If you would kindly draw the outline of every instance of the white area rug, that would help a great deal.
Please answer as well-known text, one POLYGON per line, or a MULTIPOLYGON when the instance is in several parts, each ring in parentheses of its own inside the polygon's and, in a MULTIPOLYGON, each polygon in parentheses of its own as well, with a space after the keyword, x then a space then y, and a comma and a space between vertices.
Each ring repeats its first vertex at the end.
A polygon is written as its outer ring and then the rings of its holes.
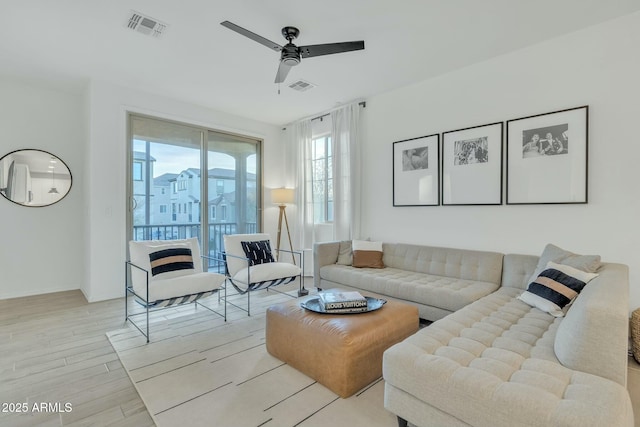
MULTIPOLYGON (((158 427, 187 426, 255 427, 260 426, 286 427, 365 426, 393 427, 397 425, 395 416, 383 408, 384 381, 380 379, 348 399, 342 399, 323 386, 268 354, 265 345, 265 312, 267 307, 291 298, 272 291, 262 291, 251 294, 251 316, 228 305, 228 321, 202 308, 195 309, 193 305, 156 312, 151 319, 151 343, 146 344, 145 338, 132 326, 106 334, 158 427)), ((204 300, 206 304, 217 310, 222 308, 214 296, 204 300)), ((297 288, 288 284, 284 289, 294 296, 297 288)), ((235 303, 246 304, 246 297, 235 296, 235 303)))

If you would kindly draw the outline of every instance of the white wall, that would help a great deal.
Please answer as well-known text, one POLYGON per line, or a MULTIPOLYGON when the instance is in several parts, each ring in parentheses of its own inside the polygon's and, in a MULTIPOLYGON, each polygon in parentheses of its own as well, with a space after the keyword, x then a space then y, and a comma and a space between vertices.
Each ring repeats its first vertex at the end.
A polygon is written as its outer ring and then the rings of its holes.
POLYGON ((0 241, 0 299, 53 292, 80 288, 84 277, 84 248, 82 234, 85 218, 83 214, 84 144, 82 114, 82 97, 76 94, 49 88, 11 77, 0 76, 0 157, 14 150, 27 148, 44 150, 53 153, 64 161, 70 169, 74 179, 71 191, 63 200, 49 207, 24 207, 0 198, 0 222, 2 229, 0 241))
MULTIPOLYGON (((283 186, 283 172, 278 161, 282 156, 279 127, 262 123, 153 95, 100 82, 92 82, 86 99, 89 111, 89 145, 87 151, 87 167, 88 183, 86 187, 87 214, 89 218, 86 233, 88 237, 86 248, 88 268, 83 291, 89 301, 121 297, 124 292, 123 272, 126 253, 126 184, 127 132, 126 126, 127 110, 193 124, 206 126, 215 129, 234 132, 264 139, 263 150, 263 183, 266 189, 283 186)), ((269 203, 268 194, 265 194, 264 230, 275 237, 278 209, 269 203)))
POLYGON ((637 185, 640 181, 638 126, 640 115, 640 57, 637 52, 640 45, 640 12, 462 69, 434 79, 370 98, 364 111, 364 177, 362 234, 379 240, 498 251, 508 253, 539 254, 548 241, 578 253, 600 254, 604 260, 630 265, 631 309, 640 306, 640 196, 637 185), (589 165, 589 204, 571 205, 392 207, 392 172, 391 145, 394 141, 580 106, 589 104, 590 108, 589 165))

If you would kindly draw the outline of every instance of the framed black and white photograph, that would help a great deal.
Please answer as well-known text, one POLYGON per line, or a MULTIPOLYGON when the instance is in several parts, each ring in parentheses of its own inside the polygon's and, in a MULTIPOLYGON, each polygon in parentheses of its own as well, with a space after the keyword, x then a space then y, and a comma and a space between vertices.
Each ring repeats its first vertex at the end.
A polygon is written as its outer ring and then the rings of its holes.
POLYGON ((439 162, 439 134, 398 141, 393 143, 393 206, 434 206, 439 205, 439 162))
POLYGON ((588 188, 587 184, 588 166, 588 106, 574 108, 507 121, 507 204, 552 204, 587 203, 588 188))
POLYGON ((442 205, 502 205, 502 196, 503 122, 495 123, 445 132, 442 135, 442 205))

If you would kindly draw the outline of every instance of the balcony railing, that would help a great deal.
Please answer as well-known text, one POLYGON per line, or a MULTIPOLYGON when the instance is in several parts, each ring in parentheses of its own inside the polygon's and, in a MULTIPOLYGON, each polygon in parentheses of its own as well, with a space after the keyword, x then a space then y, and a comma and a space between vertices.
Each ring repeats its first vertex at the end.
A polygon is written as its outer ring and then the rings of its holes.
MULTIPOLYGON (((201 241, 201 224, 169 224, 167 225, 134 225, 133 230, 133 240, 172 240, 196 237, 201 241)), ((239 231, 238 223, 215 223, 209 224, 209 256, 220 258, 224 249, 223 238, 224 235, 242 233, 257 233, 257 224, 248 222, 244 224, 243 230, 239 231)))

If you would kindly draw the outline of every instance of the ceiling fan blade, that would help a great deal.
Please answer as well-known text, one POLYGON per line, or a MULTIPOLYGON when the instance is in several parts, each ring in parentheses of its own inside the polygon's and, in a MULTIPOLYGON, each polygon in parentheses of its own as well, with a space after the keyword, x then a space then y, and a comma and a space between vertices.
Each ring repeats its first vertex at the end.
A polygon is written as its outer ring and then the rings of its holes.
POLYGON ((283 83, 286 78, 291 68, 292 67, 288 65, 281 61, 276 75, 275 82, 276 83, 283 83))
POLYGON ((349 42, 335 43, 304 46, 299 47, 302 58, 319 56, 340 53, 364 49, 364 41, 353 41, 349 42))
POLYGON ((222 21, 221 25, 249 38, 273 50, 278 52, 282 50, 282 46, 263 37, 239 26, 228 21, 222 21))

